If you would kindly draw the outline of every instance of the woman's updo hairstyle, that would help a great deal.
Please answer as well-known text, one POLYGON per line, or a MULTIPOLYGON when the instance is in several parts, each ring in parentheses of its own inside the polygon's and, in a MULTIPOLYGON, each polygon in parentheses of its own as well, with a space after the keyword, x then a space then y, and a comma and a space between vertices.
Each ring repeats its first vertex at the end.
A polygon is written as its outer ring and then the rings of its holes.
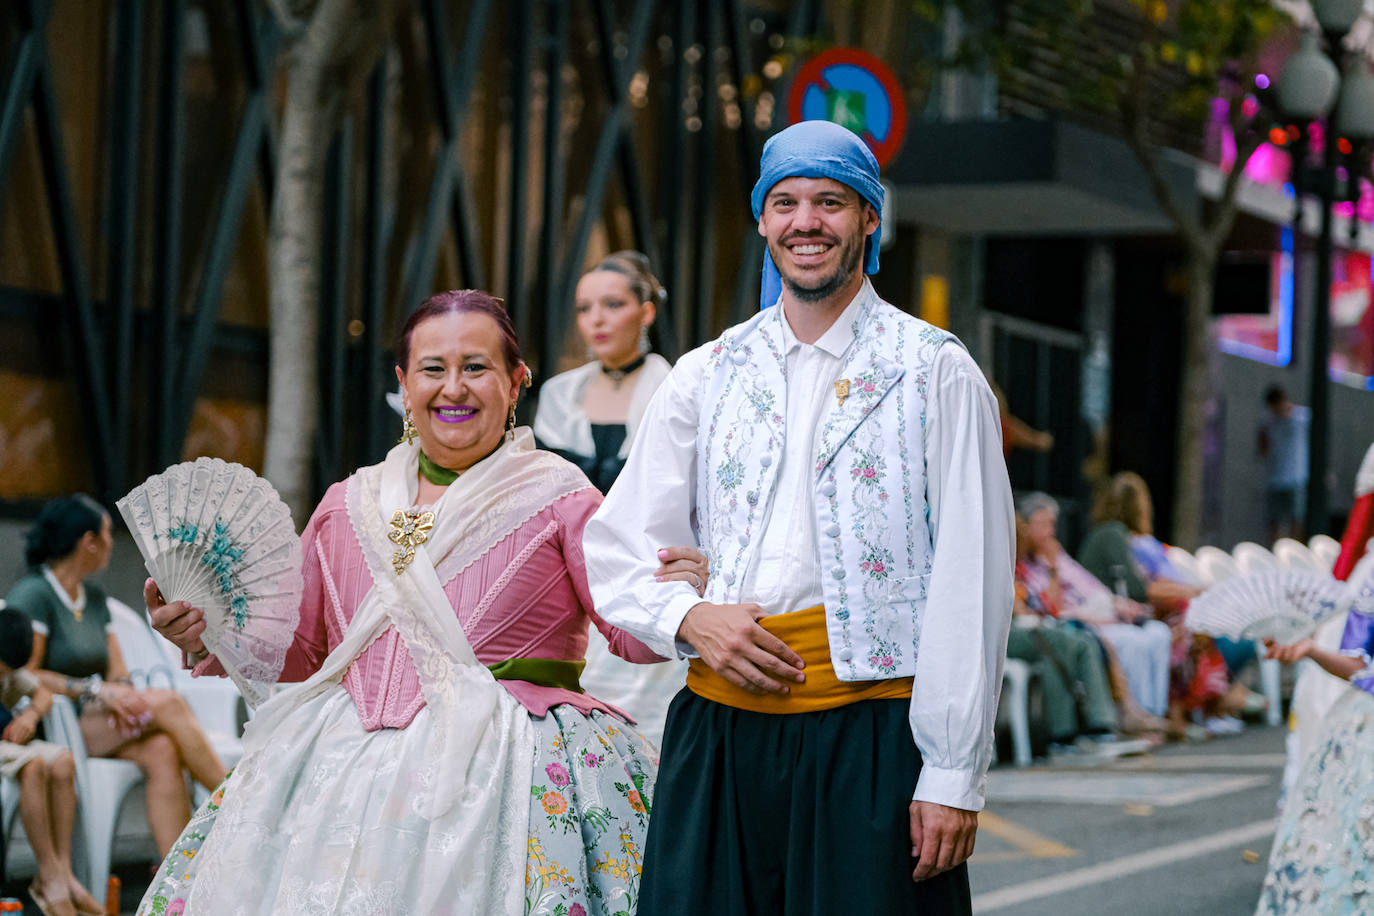
POLYGON ((632 293, 639 303, 650 302, 660 308, 666 303, 667 292, 652 271, 648 257, 640 252, 632 250, 621 250, 608 255, 587 273, 602 271, 612 271, 625 277, 632 293))
POLYGON ((501 301, 485 291, 468 289, 442 292, 428 298, 411 314, 401 330, 396 349, 397 364, 403 372, 408 371, 411 341, 415 328, 430 318, 450 313, 480 313, 488 316, 497 324, 502 342, 502 353, 507 372, 512 372, 523 363, 512 322, 501 301))
POLYGON ((65 557, 73 551, 87 531, 99 533, 107 514, 102 506, 85 494, 76 494, 47 502, 27 534, 25 556, 27 564, 32 567, 65 557))

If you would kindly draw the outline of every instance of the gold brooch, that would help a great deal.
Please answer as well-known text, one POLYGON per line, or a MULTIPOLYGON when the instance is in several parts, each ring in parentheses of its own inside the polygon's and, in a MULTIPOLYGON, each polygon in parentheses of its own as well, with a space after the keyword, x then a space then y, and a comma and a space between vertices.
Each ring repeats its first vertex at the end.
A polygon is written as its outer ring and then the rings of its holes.
POLYGON ((397 575, 402 574, 408 565, 413 561, 417 547, 427 542, 434 523, 435 516, 432 511, 410 513, 397 509, 390 520, 389 540, 398 545, 400 549, 394 551, 392 559, 393 567, 397 575))
POLYGON ((837 400, 837 406, 842 407, 844 401, 849 396, 850 380, 846 379, 841 379, 833 383, 837 400))

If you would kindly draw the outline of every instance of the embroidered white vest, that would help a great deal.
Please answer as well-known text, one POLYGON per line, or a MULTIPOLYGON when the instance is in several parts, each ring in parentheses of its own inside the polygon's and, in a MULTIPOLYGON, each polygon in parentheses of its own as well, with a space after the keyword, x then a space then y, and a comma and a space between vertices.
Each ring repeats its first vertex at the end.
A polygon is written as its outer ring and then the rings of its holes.
MULTIPOLYGON (((831 658, 838 678, 848 681, 913 676, 933 550, 927 502, 924 454, 928 378, 936 351, 956 338, 881 301, 866 283, 854 320, 854 337, 837 378, 850 380, 848 397, 830 399, 815 436, 816 519, 831 658)), ((774 307, 727 331, 715 344, 703 385, 698 441, 697 528, 712 571, 704 599, 720 604, 741 601, 737 586, 756 559, 763 526, 774 497, 785 438, 786 365, 781 328, 782 309, 774 307)))

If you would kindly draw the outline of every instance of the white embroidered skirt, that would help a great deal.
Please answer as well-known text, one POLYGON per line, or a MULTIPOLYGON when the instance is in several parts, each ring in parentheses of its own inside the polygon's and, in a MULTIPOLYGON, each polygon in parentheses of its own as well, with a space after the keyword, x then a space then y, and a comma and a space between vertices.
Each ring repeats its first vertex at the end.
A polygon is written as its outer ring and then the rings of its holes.
POLYGON ((193 818, 163 864, 139 906, 138 914, 237 916, 344 914, 348 916, 429 916, 433 914, 519 914, 524 912, 524 877, 529 806, 528 755, 507 755, 503 760, 520 766, 499 780, 501 798, 464 796, 459 803, 432 820, 417 813, 415 803, 429 780, 463 778, 463 774, 444 774, 442 763, 429 759, 432 711, 426 706, 405 729, 364 730, 350 695, 336 685, 294 710, 273 734, 270 765, 238 768, 193 818))
POLYGON ((1283 809, 1257 911, 1257 916, 1357 916, 1374 912, 1374 696, 1350 687, 1324 717, 1325 742, 1309 756, 1283 809))

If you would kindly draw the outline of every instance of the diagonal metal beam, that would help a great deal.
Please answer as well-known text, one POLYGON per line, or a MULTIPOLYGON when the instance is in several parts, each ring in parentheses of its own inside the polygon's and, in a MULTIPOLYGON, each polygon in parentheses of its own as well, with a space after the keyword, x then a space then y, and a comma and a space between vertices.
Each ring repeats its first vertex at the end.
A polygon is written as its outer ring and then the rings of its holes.
POLYGON ((685 52, 694 42, 697 27, 696 0, 678 0, 676 31, 674 35, 674 64, 669 96, 664 106, 670 120, 670 139, 664 159, 662 183, 663 209, 667 230, 663 279, 673 311, 671 324, 676 340, 693 339, 687 323, 689 314, 687 277, 689 214, 684 202, 691 149, 685 121, 684 104, 692 68, 685 52))
POLYGON ((116 490, 127 486, 134 315, 134 288, 137 205, 136 188, 138 183, 141 93, 140 77, 143 53, 143 0, 127 0, 117 6, 115 15, 116 47, 110 105, 110 190, 105 233, 107 250, 106 297, 112 320, 113 338, 111 342, 112 372, 107 381, 111 399, 112 427, 108 474, 116 490))
POLYGON ((513 33, 510 40, 512 66, 511 161, 507 206, 509 215, 507 238, 506 306, 517 333, 529 334, 530 329, 525 263, 526 215, 529 198, 529 183, 532 50, 532 31, 534 27, 534 0, 516 0, 510 24, 513 33))
POLYGON ((34 89, 34 111, 41 153, 44 164, 43 174, 63 282, 63 300, 70 313, 70 320, 63 323, 74 328, 83 398, 95 426, 87 443, 91 451, 99 495, 107 502, 116 494, 109 473, 111 444, 114 440, 105 369, 104 343, 92 301, 71 186, 66 173, 66 158, 61 130, 59 109, 46 52, 40 49, 34 89))
POLYGON ((0 104, 0 180, 7 176, 19 134, 24 122, 23 115, 32 97, 42 34, 30 32, 20 39, 13 64, 7 76, 0 104))
MULTIPOLYGON (((657 238, 652 217, 643 189, 634 139, 630 134, 630 125, 627 117, 623 124, 617 155, 625 196, 638 245, 656 267, 659 262, 657 238)), ((621 96, 627 96, 629 88, 640 62, 641 53, 633 56, 627 53, 622 61, 617 61, 614 52, 614 26, 617 21, 609 4, 610 0, 596 0, 595 7, 599 41, 602 49, 601 58, 607 85, 613 93, 619 91, 621 96)), ((653 8, 636 10, 650 19, 644 26, 651 24, 653 8)))
MULTIPOLYGON (((240 47, 250 92, 271 92, 274 83, 277 45, 273 17, 259 17, 252 0, 237 0, 234 10, 236 22, 241 36, 240 47)), ((269 119, 264 141, 259 150, 259 168, 265 200, 274 198, 276 175, 276 145, 273 121, 269 119)))
POLYGON ((242 213, 253 177, 254 161, 258 156, 266 130, 268 116, 266 95, 260 91, 248 97, 224 190, 218 204, 210 244, 194 302, 189 336, 184 345, 178 373, 180 395, 178 407, 172 418, 172 433, 176 442, 184 441, 193 415, 195 400, 210 352, 223 294, 224 279, 232 262, 234 247, 238 239, 242 213))
POLYGON ((714 215, 717 205, 715 165, 719 119, 716 112, 718 97, 713 85, 714 79, 711 50, 717 46, 719 19, 716 3, 706 3, 700 8, 702 42, 707 49, 704 64, 703 90, 698 113, 702 126, 696 133, 698 157, 695 179, 695 221, 692 244, 696 259, 693 289, 693 341, 710 340, 714 335, 715 223, 714 215))
POLYGON ((438 0, 425 0, 427 39, 436 74, 435 88, 445 142, 441 145, 420 236, 403 274, 401 305, 404 315, 412 311, 432 284, 445 210, 452 208, 464 281, 476 287, 486 286, 481 273, 480 235, 473 220, 475 210, 467 191, 467 183, 458 159, 460 136, 471 88, 480 62, 493 0, 478 0, 473 7, 464 31, 465 37, 460 66, 452 68, 445 38, 447 34, 445 4, 438 0))
MULTIPOLYGON (((176 336, 180 311, 182 206, 184 182, 185 117, 182 95, 185 36, 184 30, 185 0, 167 0, 163 13, 159 98, 159 123, 156 156, 161 183, 155 219, 155 252, 156 274, 153 315, 153 345, 147 350, 155 355, 155 365, 167 367, 176 366, 176 336)), ((171 438, 170 421, 176 409, 176 377, 174 372, 154 373, 157 430, 153 465, 160 468, 177 461, 180 443, 171 438)))
POLYGON ((361 296, 363 331, 360 350, 365 361, 361 377, 362 392, 360 413, 363 418, 362 449, 367 457, 379 456, 382 451, 383 408, 384 394, 390 384, 384 354, 388 348, 383 333, 386 308, 387 248, 390 237, 384 171, 386 155, 386 90, 389 70, 387 56, 381 55, 369 84, 366 135, 366 166, 364 182, 364 212, 361 296))
POLYGON ((351 217, 350 196, 353 141, 352 117, 345 117, 331 144, 326 167, 324 202, 324 246, 320 295, 321 308, 319 346, 323 416, 317 434, 315 471, 317 481, 333 481, 343 477, 343 452, 346 435, 347 397, 348 252, 351 217))
POLYGON ((537 272, 538 284, 535 302, 542 307, 542 318, 534 330, 539 372, 535 380, 538 385, 543 378, 551 377, 557 362, 557 350, 565 328, 554 324, 552 317, 557 311, 558 228, 563 224, 566 187, 566 170, 562 157, 563 71, 568 54, 569 3, 564 0, 551 0, 547 3, 548 15, 544 68, 548 76, 547 84, 542 171, 542 217, 537 272))
MULTIPOLYGON (((622 74, 610 87, 610 95, 614 102, 604 122, 589 177, 581 214, 565 255, 561 272, 559 304, 560 314, 550 318, 566 320, 566 302, 572 297, 594 224, 601 218, 608 181, 621 144, 627 138, 630 107, 628 96, 629 79, 622 74)), ((642 55, 655 7, 654 0, 636 0, 626 48, 626 60, 638 62, 642 55)), ((603 40, 601 50, 603 56, 614 56, 614 47, 603 40)), ((598 17, 606 12, 598 6, 598 17)))

